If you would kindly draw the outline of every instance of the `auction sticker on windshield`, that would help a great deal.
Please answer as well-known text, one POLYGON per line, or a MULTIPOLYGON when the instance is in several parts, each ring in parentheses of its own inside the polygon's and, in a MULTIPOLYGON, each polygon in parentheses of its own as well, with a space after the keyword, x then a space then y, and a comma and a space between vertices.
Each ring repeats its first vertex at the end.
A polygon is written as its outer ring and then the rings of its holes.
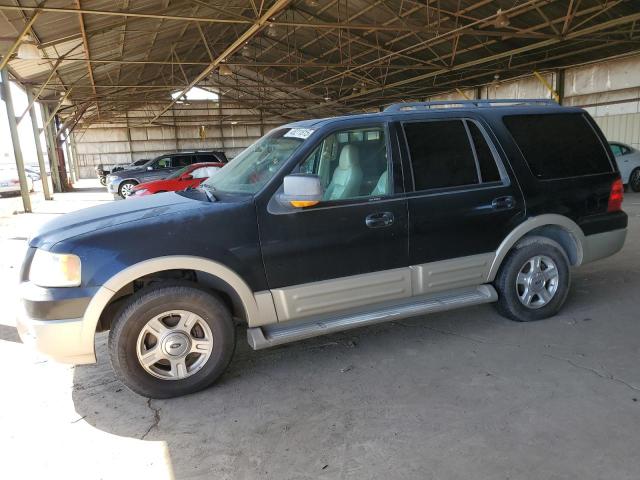
POLYGON ((283 137, 306 139, 312 134, 314 130, 313 129, 301 128, 293 128, 283 135, 283 137))

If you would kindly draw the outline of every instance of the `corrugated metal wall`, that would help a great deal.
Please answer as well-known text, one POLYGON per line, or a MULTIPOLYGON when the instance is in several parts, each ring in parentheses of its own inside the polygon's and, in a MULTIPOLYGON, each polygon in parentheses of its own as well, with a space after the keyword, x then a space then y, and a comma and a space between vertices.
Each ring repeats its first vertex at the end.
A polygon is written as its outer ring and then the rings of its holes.
MULTIPOLYGON (((565 70, 564 93, 563 104, 584 107, 594 118, 609 140, 622 142, 640 149, 640 55, 602 62, 592 65, 570 68, 565 70)), ((464 90, 464 96, 457 92, 431 97, 430 100, 454 100, 463 99, 465 95, 470 98, 515 98, 551 98, 550 92, 534 75, 515 80, 502 82, 498 80, 491 84, 475 89, 464 90)), ((559 79, 557 72, 542 74, 546 81, 557 89, 559 79)))
MULTIPOLYGON (((222 150, 231 159, 265 133, 282 123, 267 119, 261 124, 235 124, 217 120, 220 112, 216 104, 202 105, 202 107, 186 109, 179 106, 169 112, 169 121, 175 120, 175 125, 166 125, 142 126, 145 112, 130 112, 117 124, 95 124, 85 130, 74 133, 75 137, 80 175, 83 178, 95 177, 95 166, 101 164, 108 166, 119 164, 126 164, 145 158, 153 158, 167 152, 195 150, 222 150)), ((224 114, 255 115, 256 111, 239 109, 226 109, 224 114)))

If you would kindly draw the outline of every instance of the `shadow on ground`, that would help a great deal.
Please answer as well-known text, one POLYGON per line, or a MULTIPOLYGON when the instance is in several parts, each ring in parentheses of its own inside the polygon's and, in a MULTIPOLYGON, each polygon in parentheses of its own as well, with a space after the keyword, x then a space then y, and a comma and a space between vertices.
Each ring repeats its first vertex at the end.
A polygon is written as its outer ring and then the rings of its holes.
POLYGON ((130 392, 118 382, 109 367, 104 334, 98 341, 99 364, 75 368, 73 400, 78 414, 96 428, 121 436, 167 441, 176 478, 494 478, 506 475, 515 478, 620 478, 640 474, 640 458, 635 453, 640 429, 640 378, 636 362, 639 331, 634 301, 626 293, 640 288, 638 271, 619 272, 625 266, 624 258, 599 267, 587 267, 575 278, 573 292, 563 314, 547 321, 525 324, 507 321, 485 306, 364 328, 254 353, 247 345, 242 330, 238 329, 238 350, 230 368, 215 386, 198 394, 170 400, 148 400, 130 392), (611 319, 611 304, 622 313, 611 319), (584 451, 598 451, 598 455, 585 456, 584 451))
POLYGON ((10 341, 12 342, 21 343, 18 333, 15 327, 0 324, 0 340, 10 341))

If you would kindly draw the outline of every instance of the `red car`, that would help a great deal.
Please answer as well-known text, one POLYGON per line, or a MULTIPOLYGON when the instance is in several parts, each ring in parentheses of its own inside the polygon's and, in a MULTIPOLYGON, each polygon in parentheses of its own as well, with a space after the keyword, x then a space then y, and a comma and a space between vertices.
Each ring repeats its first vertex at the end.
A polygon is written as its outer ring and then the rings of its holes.
POLYGON ((222 163, 195 163, 179 170, 170 176, 164 179, 139 184, 133 187, 132 192, 127 198, 133 198, 170 191, 180 191, 192 187, 196 187, 205 180, 226 164, 222 163))

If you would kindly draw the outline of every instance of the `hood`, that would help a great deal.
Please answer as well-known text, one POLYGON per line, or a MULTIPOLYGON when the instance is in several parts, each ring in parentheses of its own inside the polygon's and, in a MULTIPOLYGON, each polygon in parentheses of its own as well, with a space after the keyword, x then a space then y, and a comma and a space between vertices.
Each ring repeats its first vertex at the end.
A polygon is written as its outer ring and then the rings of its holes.
POLYGON ((128 178, 129 177, 149 172, 146 168, 147 167, 138 167, 126 168, 126 167, 121 170, 119 170, 115 172, 109 174, 117 177, 121 177, 124 176, 128 178))
POLYGON ((207 199, 185 197, 172 192, 138 198, 134 201, 116 201, 68 213, 46 223, 34 234, 29 243, 31 247, 49 249, 58 242, 77 236, 121 224, 169 214, 175 215, 185 211, 202 207, 207 199))
MULTIPOLYGON (((172 179, 165 179, 155 180, 147 182, 144 182, 134 186, 133 190, 138 191, 143 189, 154 188, 161 188, 166 185, 174 182, 180 180, 177 178, 172 179)), ((186 188, 186 184, 185 186, 184 188, 186 188)))

